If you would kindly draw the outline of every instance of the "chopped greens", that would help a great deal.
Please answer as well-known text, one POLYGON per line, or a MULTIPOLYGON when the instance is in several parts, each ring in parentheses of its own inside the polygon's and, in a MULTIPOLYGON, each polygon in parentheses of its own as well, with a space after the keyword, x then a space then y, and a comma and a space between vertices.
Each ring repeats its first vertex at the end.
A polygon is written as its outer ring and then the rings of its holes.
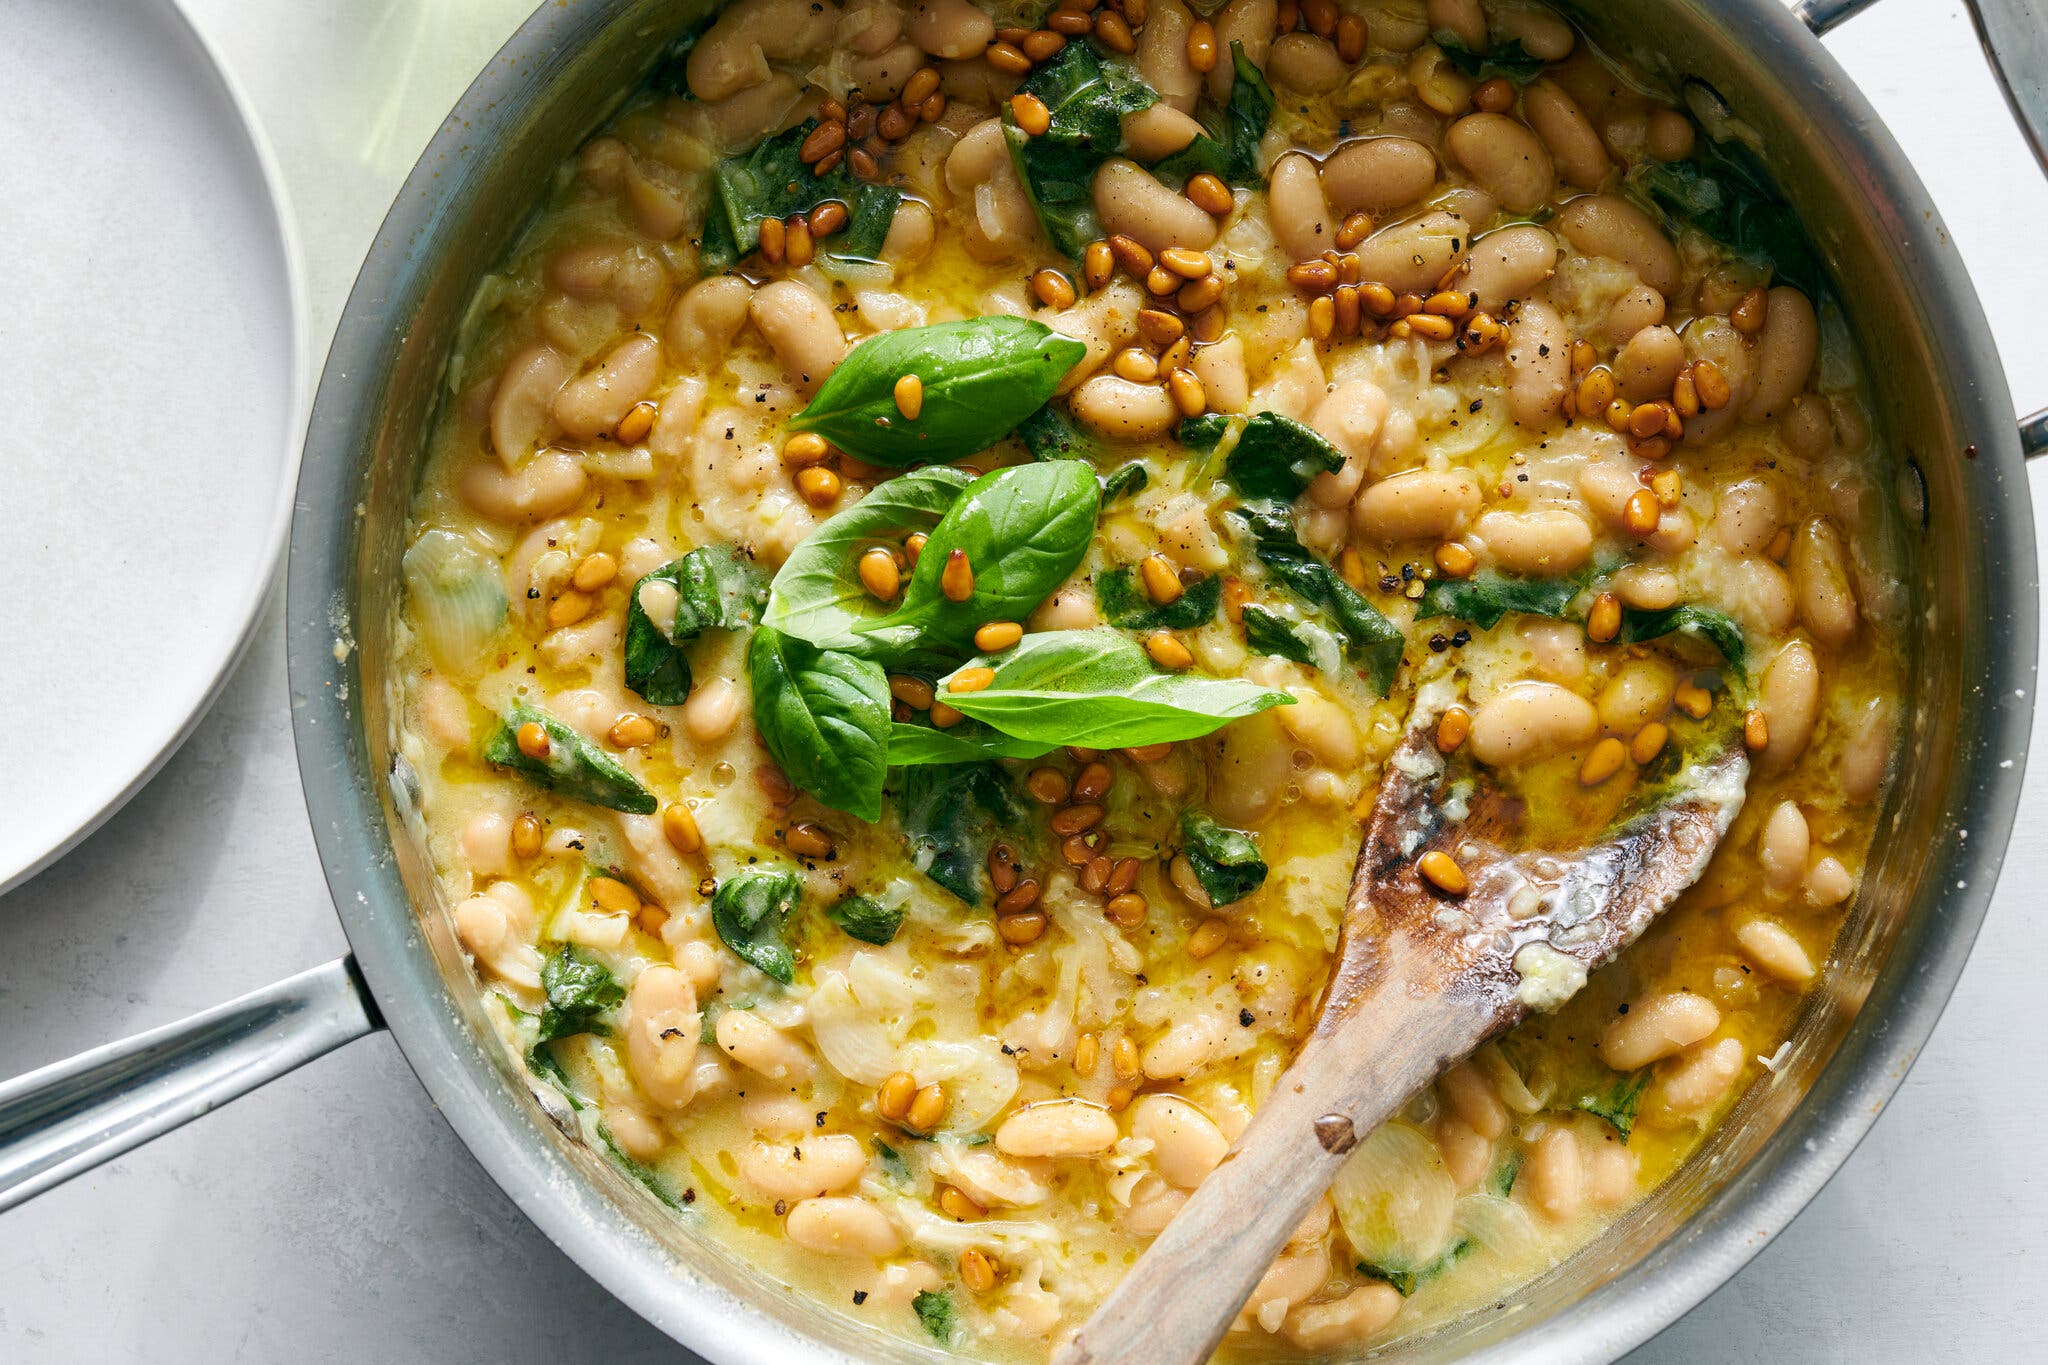
POLYGON ((722 159, 713 171, 701 242, 701 265, 706 274, 727 270, 759 246, 761 222, 771 218, 785 219, 834 200, 846 205, 851 215, 847 228, 830 238, 825 253, 845 258, 876 259, 902 195, 895 188, 856 181, 843 165, 822 178, 800 159, 801 146, 818 124, 811 118, 783 133, 766 139, 748 152, 722 159))
POLYGON ((885 945, 892 941, 900 928, 905 913, 900 906, 885 906, 868 897, 856 894, 840 900, 827 910, 827 916, 850 937, 875 945, 885 945))
POLYGON ((1133 460, 1100 477, 1101 501, 1105 505, 1113 501, 1142 491, 1148 483, 1148 474, 1142 461, 1133 460))
POLYGON ((1149 107, 1158 97, 1124 59, 1101 52, 1088 41, 1068 41, 1053 60, 1037 68, 1020 85, 1017 92, 1038 98, 1050 114, 1048 130, 1035 136, 1025 135, 1005 106, 1004 128, 1017 174, 1049 241, 1062 253, 1078 260, 1085 244, 1101 234, 1093 206, 1092 179, 1097 168, 1119 154, 1122 138, 1121 117, 1149 107))
POLYGON ((1221 579, 1213 576, 1202 578, 1184 588, 1181 596, 1171 603, 1157 606, 1149 599, 1132 569, 1121 567, 1096 576, 1094 582, 1098 606, 1110 626, 1136 631, 1195 629, 1213 619, 1221 599, 1221 579))
POLYGON ((1566 619, 1570 604, 1587 583, 1584 575, 1550 579, 1529 579, 1487 572, 1463 579, 1440 577, 1429 581, 1417 605, 1416 620, 1450 616, 1489 631, 1511 612, 1566 619))
POLYGON ((485 761, 517 771, 541 787, 574 799, 631 814, 653 814, 659 802, 635 776, 571 726, 536 708, 520 701, 511 707, 482 750, 485 761), (518 745, 518 732, 527 725, 537 725, 547 738, 547 752, 540 758, 528 754, 518 745))
POLYGON ((1779 281, 1793 286, 1813 297, 1824 291, 1827 276, 1811 240, 1793 208, 1785 201, 1759 157, 1741 142, 1713 142, 1702 135, 1690 160, 1666 164, 1645 158, 1629 172, 1628 186, 1657 210, 1669 228, 1690 225, 1743 258, 1770 268, 1779 281))
POLYGON ((740 629, 756 623, 767 595, 766 579, 731 547, 700 547, 639 579, 628 596, 623 672, 627 686, 655 705, 679 705, 687 699, 693 681, 686 646, 707 628, 740 629), (674 615, 665 628, 648 617, 641 595, 650 583, 665 583, 676 589, 674 615))
POLYGON ((1256 891, 1264 882, 1269 871, 1252 834, 1223 826, 1202 811, 1186 810, 1181 815, 1181 831, 1186 842, 1183 851, 1212 907, 1222 907, 1239 902, 1256 891))
POLYGON ((897 1150, 876 1138, 874 1145, 885 1176, 893 1183, 900 1187, 907 1187, 914 1183, 914 1175, 907 1161, 897 1150))
POLYGON ((1176 439, 1189 449, 1205 454, 1213 452, 1229 432, 1233 419, 1225 413, 1211 412, 1195 417, 1183 419, 1176 430, 1176 439))
POLYGON ((1224 463, 1224 475, 1246 498, 1291 502, 1300 495, 1316 475, 1342 469, 1344 456, 1328 439, 1304 424, 1274 411, 1254 413, 1244 424, 1224 463))
POLYGON ((957 1330, 957 1316, 955 1307, 948 1293, 934 1291, 920 1291, 912 1301, 913 1311, 926 1332, 942 1345, 951 1345, 957 1330))
POLYGON ((1576 1103, 1577 1108, 1604 1120, 1613 1128, 1625 1146, 1630 1139, 1642 1097, 1651 1079, 1651 1069, 1645 1068, 1618 1079, 1605 1089, 1582 1097, 1576 1103))
POLYGON ((1486 1192, 1497 1197, 1504 1198, 1510 1195, 1515 1185, 1524 1160, 1521 1152, 1510 1152, 1492 1169, 1485 1181, 1486 1192))
POLYGON ((1686 604, 1666 609, 1654 611, 1624 609, 1618 640, 1623 643, 1639 643, 1671 634, 1680 634, 1702 640, 1714 646, 1738 676, 1746 676, 1747 646, 1740 625, 1719 611, 1686 604))
POLYGON ((795 870, 754 867, 741 870, 718 884, 713 896, 712 921, 719 938, 734 954, 784 986, 793 983, 795 956, 787 940, 787 919, 800 900, 803 885, 795 870))
POLYGON ((1474 53, 1452 32, 1438 29, 1431 37, 1452 66, 1467 77, 1483 81, 1503 76, 1517 85, 1527 85, 1541 73, 1546 62, 1527 51, 1519 38, 1491 45, 1484 54, 1474 53))
POLYGON ((625 992, 608 968, 586 957, 578 948, 565 946, 550 953, 543 964, 541 979, 546 999, 540 1018, 537 1046, 580 1033, 609 1034, 609 1030, 598 1017, 623 1002, 625 992))
POLYGON ((1348 653, 1365 667, 1365 675, 1375 690, 1384 696, 1391 688, 1402 659, 1406 640, 1401 631, 1326 563, 1308 551, 1295 535, 1292 520, 1283 510, 1240 509, 1235 513, 1245 524, 1253 537, 1255 554, 1272 576, 1309 604, 1328 613, 1348 641, 1348 653))
POLYGON ((646 1188, 665 1205, 680 1210, 681 1202, 674 1195, 661 1175, 651 1167, 627 1154, 619 1145, 608 1126, 601 1122, 597 1126, 597 1133, 615 1163, 627 1174, 646 1188))
POLYGON ((1078 428, 1066 410, 1049 403, 1042 406, 1019 423, 1016 432, 1034 458, 1041 460, 1066 459, 1093 459, 1102 452, 1099 443, 1078 428))
POLYGON ((1248 604, 1242 608, 1241 618, 1248 646, 1255 652, 1282 658, 1310 667, 1317 667, 1315 642, 1304 633, 1313 628, 1304 623, 1293 622, 1268 608, 1255 604, 1248 604))
POLYGON ((1461 1237, 1434 1259, 1421 1266, 1405 1269, 1362 1263, 1357 1266, 1359 1272, 1372 1278, 1384 1281, 1405 1297, 1411 1296, 1417 1288, 1447 1271, 1471 1252, 1476 1244, 1470 1237, 1461 1237))
POLYGON ((973 907, 981 903, 989 848, 998 832, 1021 827, 1025 813, 1000 770, 991 763, 950 768, 924 766, 904 768, 896 808, 915 866, 931 881, 973 907))

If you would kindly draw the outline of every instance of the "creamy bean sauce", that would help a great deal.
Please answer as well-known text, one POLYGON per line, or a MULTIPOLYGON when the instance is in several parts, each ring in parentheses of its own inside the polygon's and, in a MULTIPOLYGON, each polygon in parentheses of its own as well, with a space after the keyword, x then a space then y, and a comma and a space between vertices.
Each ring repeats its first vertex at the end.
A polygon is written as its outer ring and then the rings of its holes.
MULTIPOLYGON (((429 848, 492 1020, 537 1090, 660 1199, 805 1295, 876 1328, 978 1357, 1039 1359, 1084 1318, 1214 1166, 1286 1067, 1315 1011, 1380 768, 1421 685, 1452 689, 1436 739, 1531 799, 1527 838, 1559 849, 1610 831, 1632 796, 1712 745, 1747 743, 1748 801, 1703 879, 1619 960, 1553 1011, 1533 1018, 1446 1075, 1362 1147, 1252 1296, 1225 1351, 1247 1356, 1342 1353, 1494 1304, 1583 1245, 1667 1176, 1769 1066, 1853 902, 1895 743, 1902 592, 1888 486, 1849 335, 1792 217, 1711 91, 1660 90, 1540 7, 1470 1, 1180 0, 985 12, 960 0, 741 0, 658 66, 652 84, 559 170, 514 250, 478 293, 448 378, 405 559, 404 753, 419 780, 429 848)), ((1578 982, 1531 956, 1530 999, 1556 1005, 1578 982)))

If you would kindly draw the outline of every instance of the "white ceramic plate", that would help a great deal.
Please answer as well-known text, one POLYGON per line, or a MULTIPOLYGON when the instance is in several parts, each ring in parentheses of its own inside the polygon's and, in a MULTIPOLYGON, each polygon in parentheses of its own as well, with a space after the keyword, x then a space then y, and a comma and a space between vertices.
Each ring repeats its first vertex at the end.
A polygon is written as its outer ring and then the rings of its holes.
POLYGON ((35 872, 114 812, 182 741, 237 659, 269 589, 286 531, 304 424, 305 383, 298 259, 269 161, 236 93, 171 0, 0 0, 0 143, 8 168, 0 208, 0 630, 0 892, 35 872))

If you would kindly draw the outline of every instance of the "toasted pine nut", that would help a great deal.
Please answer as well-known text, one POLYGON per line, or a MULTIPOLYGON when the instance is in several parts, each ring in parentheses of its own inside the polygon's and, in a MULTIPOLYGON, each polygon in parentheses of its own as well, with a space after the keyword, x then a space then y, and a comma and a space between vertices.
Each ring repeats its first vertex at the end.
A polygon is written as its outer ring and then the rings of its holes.
POLYGON ((937 1082, 926 1085, 917 1091, 905 1116, 905 1125, 915 1131, 928 1133, 936 1130, 943 1117, 946 1107, 946 1097, 941 1086, 937 1082))
POLYGON ((831 857, 835 851, 835 845, 828 830, 813 822, 800 822, 789 827, 784 834, 784 845, 793 853, 803 858, 822 859, 831 857))
POLYGON ((1031 278, 1032 289, 1041 303, 1050 308, 1061 310, 1071 307, 1076 300, 1076 293, 1070 281, 1058 270, 1046 268, 1034 273, 1031 278))
POLYGON ((1457 579, 1469 576, 1477 567, 1477 556, 1468 548, 1458 541, 1439 543, 1432 556, 1439 571, 1449 578, 1457 579))
POLYGON ((529 812, 521 814, 513 823, 510 840, 512 850, 515 856, 522 860, 532 859, 541 851, 543 840, 543 828, 538 818, 529 812))
POLYGON ((1108 242, 1099 240, 1088 243, 1083 253, 1083 276, 1085 284, 1091 292, 1100 289, 1106 285, 1112 276, 1116 265, 1116 258, 1108 242))
POLYGON ((811 466, 798 471, 795 481, 797 489, 807 504, 821 508, 831 506, 839 500, 843 490, 843 481, 836 471, 819 466, 811 466))
POLYGON ((659 733, 658 727, 652 719, 636 713, 629 713, 619 718, 609 730, 607 737, 612 746, 621 749, 639 748, 652 743, 659 733))
POLYGON ((1471 714, 1463 707, 1453 706, 1446 709, 1439 718, 1435 733, 1435 742, 1441 753, 1455 752, 1464 743, 1470 732, 1471 714))
POLYGON ((545 759, 551 752, 551 740, 545 728, 539 722, 527 722, 518 727, 515 737, 517 745, 521 752, 530 758, 545 759))
POLYGON ((1599 785, 1618 773, 1627 757, 1627 751, 1619 739, 1609 737, 1601 740, 1595 745, 1581 766, 1578 777, 1581 784, 1590 787, 1599 785))
POLYGON ((894 556, 886 549, 875 547, 864 552, 857 563, 857 571, 864 588, 875 598, 884 602, 894 600, 900 589, 901 573, 894 556))
POLYGON ((663 830, 670 844, 680 853, 693 854, 701 850, 703 843, 702 836, 692 811, 688 806, 679 802, 668 805, 663 812, 663 830))
POLYGON ((1030 771, 1026 778, 1026 788, 1034 798, 1043 804, 1050 806, 1062 804, 1067 798, 1069 791, 1068 779, 1060 770, 1050 767, 1038 767, 1030 771))
POLYGON ((877 1110, 883 1117, 892 1121, 900 1121, 907 1115, 918 1088, 913 1076, 908 1071, 899 1071, 886 1078, 877 1090, 876 1099, 877 1110))
POLYGON ((1456 897, 1465 895, 1469 890, 1469 879, 1453 858, 1440 850, 1427 851, 1418 861, 1417 868, 1422 877, 1447 895, 1456 897))
POLYGON ((1184 190, 1185 196, 1199 208, 1214 217, 1225 217, 1234 210, 1235 200, 1227 185, 1213 173, 1203 172, 1190 178, 1184 190))
POLYGON ((1017 127, 1028 136, 1037 137, 1048 131, 1050 124, 1050 112, 1042 101, 1028 93, 1020 92, 1011 98, 1011 112, 1017 127))
POLYGON ((988 688, 994 679, 994 669, 984 666, 975 666, 958 670, 947 682, 947 691, 954 694, 978 692, 988 688))
POLYGON ((978 628, 974 636, 975 648, 982 653, 998 653, 1014 647, 1020 640, 1023 632, 1021 624, 1015 622, 997 621, 987 623, 978 628))
POLYGON ((899 377, 894 385, 893 396, 896 408, 906 420, 915 421, 921 413, 923 400, 923 388, 921 379, 916 374, 906 374, 899 377))
POLYGON ((1620 602, 1613 593, 1603 592, 1597 596, 1588 614, 1586 629, 1587 637, 1597 643, 1611 642, 1619 633, 1621 618, 1620 602))
POLYGON ((571 589, 560 593, 549 605, 546 615, 547 624, 552 629, 558 629, 578 622, 588 615, 594 604, 590 595, 571 589))
POLYGON ((1767 747, 1770 739, 1768 722, 1763 712, 1759 710, 1750 710, 1745 715, 1743 727, 1744 742, 1746 747, 1752 751, 1760 751, 1767 747))
POLYGON ((941 572, 940 583, 943 595, 951 602, 964 602, 972 596, 974 585, 973 571, 965 550, 960 548, 950 550, 941 572))
POLYGON ((1148 597, 1157 605, 1168 606, 1178 601, 1185 591, 1177 570, 1170 559, 1160 553, 1153 553, 1141 562, 1139 572, 1148 597))
POLYGON ((1654 760, 1662 751, 1669 737, 1668 727, 1659 722, 1651 722, 1640 729, 1632 739, 1629 748, 1630 758, 1639 766, 1645 766, 1654 760))
POLYGON ((1216 919, 1207 919, 1190 934, 1186 946, 1186 951, 1190 957, 1200 960, 1212 955, 1224 945, 1228 937, 1228 930, 1223 921, 1216 919))
POLYGON ((1169 631, 1157 631, 1146 638, 1145 648, 1152 660, 1162 668, 1176 672, 1183 671, 1193 665, 1193 655, 1185 645, 1169 631))

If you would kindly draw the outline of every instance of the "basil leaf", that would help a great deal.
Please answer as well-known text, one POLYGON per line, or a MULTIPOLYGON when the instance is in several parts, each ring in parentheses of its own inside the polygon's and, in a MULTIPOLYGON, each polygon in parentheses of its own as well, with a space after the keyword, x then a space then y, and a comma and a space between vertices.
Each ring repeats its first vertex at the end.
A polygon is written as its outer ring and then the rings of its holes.
POLYGON ((1429 582, 1417 604, 1416 620, 1447 617, 1471 623, 1483 630, 1490 630, 1507 614, 1520 613, 1570 620, 1568 606, 1587 584, 1585 574, 1553 579, 1528 579, 1487 572, 1464 579, 1437 578, 1429 582))
POLYGON ((1157 671, 1138 642, 1112 628, 1029 634, 1005 655, 976 659, 973 664, 994 668, 994 679, 987 688, 969 692, 944 691, 943 701, 1017 739, 1090 748, 1127 748, 1199 738, 1234 720, 1294 700, 1289 695, 1245 681, 1157 671))
POLYGON ((760 224, 768 218, 784 219, 834 200, 848 207, 850 216, 847 228, 821 245, 822 254, 859 259, 875 259, 901 197, 900 190, 856 181, 843 165, 821 178, 800 157, 801 146, 818 124, 813 118, 764 141, 745 153, 721 159, 710 174, 710 196, 700 243, 700 264, 706 275, 726 270, 759 247, 760 224))
POLYGON ((1738 624, 1726 615, 1710 609, 1681 604, 1667 609, 1652 611, 1629 608, 1623 611, 1619 642, 1638 643, 1677 633, 1703 640, 1713 645, 1738 675, 1746 677, 1747 654, 1746 641, 1738 624))
POLYGON ((1213 907, 1223 907, 1241 900, 1255 892, 1264 882, 1269 871, 1251 834, 1223 826, 1205 813, 1189 809, 1181 814, 1181 829, 1186 842, 1182 850, 1213 907))
POLYGON ((1096 575, 1094 582, 1098 606, 1109 624, 1125 630, 1194 629, 1213 620, 1221 598, 1221 580, 1213 575, 1186 586, 1180 598, 1162 607, 1151 602, 1130 568, 1124 567, 1096 575))
POLYGON ((1628 186, 1655 209, 1669 228, 1691 225, 1739 256, 1770 268, 1778 279, 1814 297, 1825 290, 1827 274, 1798 215, 1779 192, 1772 177, 1756 154, 1739 142, 1714 143, 1701 136, 1692 157, 1685 162, 1661 163, 1646 159, 1629 171, 1628 186))
POLYGON ((1473 53, 1453 32, 1438 29, 1431 37, 1452 66, 1468 77, 1482 81, 1503 76, 1517 85, 1527 85, 1541 73, 1546 62, 1527 51, 1519 38, 1492 45, 1485 54, 1473 53))
POLYGON ((1486 1178, 1485 1185, 1486 1192, 1498 1198, 1507 1198, 1512 1192, 1524 1159, 1520 1152, 1510 1152, 1493 1169, 1486 1178))
POLYGON ((912 1301, 913 1310, 919 1322, 932 1337, 942 1345, 951 1345, 957 1330, 957 1315, 950 1296, 940 1291, 919 1291, 912 1301))
POLYGON ((998 832, 1021 827, 1026 815, 998 768, 984 764, 959 768, 913 767, 904 770, 895 807, 915 866, 930 880, 971 906, 981 904, 989 850, 998 832))
POLYGON ((1436 1257, 1420 1266, 1403 1268, 1360 1262, 1357 1267, 1360 1273, 1387 1283, 1404 1297, 1411 1296, 1416 1289, 1445 1272, 1471 1252, 1476 1244, 1470 1236, 1461 1237, 1436 1257))
POLYGON ((1316 475, 1341 469, 1345 456, 1327 439, 1311 428, 1279 413, 1269 411, 1256 413, 1246 421, 1224 463, 1225 477, 1247 498, 1291 502, 1301 494, 1316 475))
POLYGON ((865 896, 855 894, 847 897, 827 909, 827 916, 849 936, 860 941, 876 945, 885 945, 891 942, 900 928, 904 915, 901 907, 884 906, 865 896))
POLYGON ((1179 443, 1197 452, 1206 454, 1215 450, 1229 432, 1233 419, 1227 414, 1212 412, 1195 417, 1183 419, 1175 432, 1179 443))
POLYGON ((1051 461, 999 469, 973 482, 931 531, 898 609, 886 617, 861 623, 855 630, 890 651, 925 649, 966 652, 979 625, 996 620, 1021 621, 1081 564, 1093 539, 1100 495, 1092 468, 1081 461, 1051 461), (963 551, 973 574, 973 592, 963 601, 952 601, 940 582, 950 554, 963 551))
POLYGON ((1308 628, 1305 623, 1292 622, 1268 608, 1257 604, 1247 604, 1242 608, 1241 621, 1249 648, 1258 653, 1279 657, 1310 667, 1318 666, 1314 641, 1301 633, 1308 628))
POLYGON ((626 993, 609 970, 572 947, 562 947, 549 954, 542 967, 541 982, 546 997, 540 1020, 537 1045, 581 1033, 609 1034, 609 1029, 597 1017, 623 1002, 626 993))
POLYGON ((793 783, 822 802, 869 822, 880 819, 891 701, 885 676, 878 663, 822 648, 766 627, 756 631, 747 652, 756 726, 769 751, 793 783))
POLYGON ((1047 131, 1030 137, 1022 133, 1005 105, 1004 127, 1016 171, 1049 242, 1066 256, 1078 259, 1085 243, 1101 235, 1093 205, 1092 176, 1103 163, 1119 154, 1122 116, 1149 107, 1158 97, 1126 61, 1100 53, 1088 42, 1070 40, 1052 60, 1034 70, 1019 87, 1019 93, 1035 96, 1051 115, 1047 131))
POLYGON ((830 374, 808 406, 789 421, 791 430, 817 432, 864 462, 891 467, 949 460, 983 450, 1010 433, 1051 397, 1061 380, 1086 354, 1086 345, 1031 320, 1007 316, 989 316, 885 332, 862 340, 830 374), (915 419, 905 417, 894 400, 897 380, 914 374, 922 383, 922 408, 915 419))
POLYGON ((1235 514, 1246 524, 1254 538, 1254 552, 1270 573, 1303 600, 1329 613, 1348 641, 1348 652, 1365 667, 1370 684, 1383 696, 1390 690, 1407 642, 1399 629, 1324 562, 1310 553, 1295 536, 1291 519, 1284 511, 1240 508, 1235 514))
POLYGON ((681 1209, 684 1205, 669 1188, 665 1179, 656 1170, 631 1156, 620 1146, 608 1125, 600 1119, 596 1126, 597 1133, 615 1163, 629 1176, 649 1190, 660 1201, 672 1209, 681 1209))
POLYGON ((675 706, 686 700, 693 681, 686 646, 706 628, 738 629, 754 624, 767 593, 762 575, 729 547, 702 547, 640 578, 629 593, 624 651, 624 675, 627 686, 650 703, 675 706), (673 621, 665 631, 646 614, 640 592, 651 582, 665 582, 678 589, 673 621))
POLYGON ((831 517, 800 542, 774 578, 762 624, 823 647, 859 653, 873 644, 854 632, 859 624, 886 615, 894 609, 871 596, 858 578, 857 562, 863 550, 877 546, 897 550, 911 533, 931 533, 945 513, 973 482, 975 476, 946 465, 936 465, 883 482, 852 506, 831 517))
POLYGON ((754 867, 742 870, 717 885, 712 902, 712 923, 722 942, 738 957, 785 986, 793 983, 795 958, 785 936, 787 919, 801 899, 802 883, 795 870, 754 867))
POLYGON ((1230 44, 1234 75, 1231 93, 1224 107, 1202 118, 1205 131, 1184 148, 1152 166, 1155 176, 1163 180, 1184 179, 1205 172, 1216 175, 1233 184, 1246 185, 1259 183, 1258 151, 1277 100, 1261 69, 1246 56, 1241 41, 1230 44))
POLYGON ((1625 1146, 1629 1142, 1642 1097, 1651 1078, 1651 1069, 1644 1069, 1620 1078, 1606 1089, 1580 1098, 1575 1107, 1605 1120, 1616 1132, 1625 1146))
POLYGON ((983 762, 1000 758, 1025 760, 1041 757, 1057 745, 1017 740, 982 726, 964 724, 944 731, 924 725, 892 722, 887 761, 892 766, 938 765, 983 762))
POLYGON ((653 814, 659 802, 636 777, 571 726, 522 701, 511 706, 497 731, 487 740, 482 753, 487 762, 517 771, 541 787, 571 798, 631 814, 653 814), (518 747, 517 730, 528 724, 539 724, 549 739, 550 751, 544 759, 531 758, 518 747))
POLYGON ((1094 459, 1102 453, 1099 443, 1079 429, 1066 411, 1047 403, 1018 424, 1017 434, 1036 460, 1068 459, 1094 459))

